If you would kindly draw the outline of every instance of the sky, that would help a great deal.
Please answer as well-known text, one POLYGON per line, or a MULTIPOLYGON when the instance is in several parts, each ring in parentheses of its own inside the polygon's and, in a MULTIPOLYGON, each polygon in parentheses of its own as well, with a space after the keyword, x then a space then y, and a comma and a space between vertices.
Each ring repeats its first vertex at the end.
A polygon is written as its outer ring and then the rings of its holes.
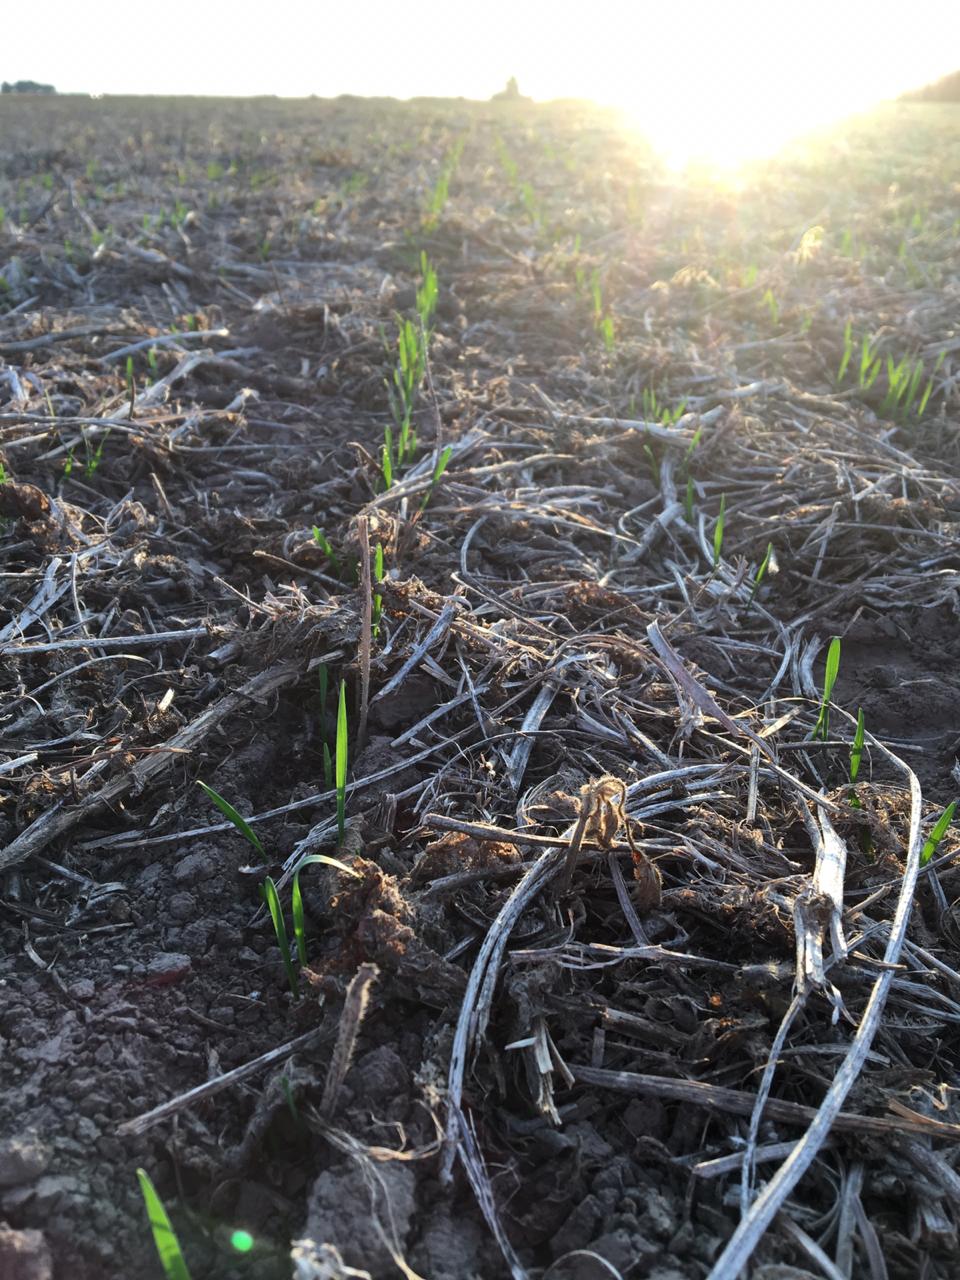
POLYGON ((406 4, 391 0, 177 0, 162 6, 136 5, 124 0, 45 0, 41 5, 7 5, 0 57, 0 80, 33 79, 54 84, 60 91, 108 94, 310 95, 445 96, 488 97, 516 75, 522 92, 536 98, 585 97, 626 110, 666 146, 761 153, 769 143, 845 115, 960 68, 960 0, 915 0, 894 7, 861 0, 618 0, 569 3, 565 0, 420 0, 406 4))

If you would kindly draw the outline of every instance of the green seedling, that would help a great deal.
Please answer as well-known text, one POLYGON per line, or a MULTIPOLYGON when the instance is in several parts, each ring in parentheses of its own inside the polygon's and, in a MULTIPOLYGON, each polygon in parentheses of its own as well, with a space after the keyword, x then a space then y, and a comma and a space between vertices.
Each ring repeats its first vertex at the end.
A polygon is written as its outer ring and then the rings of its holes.
POLYGON ((952 801, 938 819, 925 843, 921 854, 920 865, 925 866, 934 857, 941 842, 954 816, 957 806, 957 801, 952 801))
POLYGON ((342 577, 342 566, 329 541, 321 529, 317 526, 313 526, 312 531, 315 542, 318 544, 329 562, 337 577, 342 577))
POLYGON ((435 465, 430 485, 424 495, 419 508, 421 512, 425 509, 437 485, 445 472, 453 452, 452 446, 447 446, 440 454, 435 465))
POLYGON ((319 864, 328 865, 357 878, 361 878, 359 872, 338 859, 322 854, 306 856, 299 864, 293 876, 292 893, 292 908, 294 931, 298 957, 301 967, 305 967, 307 963, 306 946, 305 919, 300 881, 301 872, 306 866, 319 864))
MULTIPOLYGON (((849 777, 851 785, 856 783, 863 755, 865 732, 864 716, 863 709, 859 707, 855 732, 850 754, 849 765, 849 777)), ((858 809, 862 807, 859 799, 855 793, 851 792, 848 798, 851 807, 858 809)))
POLYGON ((724 493, 721 497, 720 507, 718 517, 715 525, 713 543, 713 551, 714 555, 713 564, 714 570, 718 569, 720 564, 724 533, 726 500, 724 493))
POLYGON ((110 427, 105 432, 96 449, 91 452, 84 436, 84 442, 87 455, 84 467, 85 475, 89 478, 93 476, 100 465, 102 461, 105 444, 110 433, 110 427))
MULTIPOLYGON (((374 555, 373 574, 374 580, 377 584, 382 583, 384 576, 384 556, 382 544, 378 542, 374 555)), ((383 604, 382 595, 376 591, 373 601, 372 622, 372 632, 374 637, 378 636, 383 604)))
POLYGON ((129 405, 129 416, 132 418, 134 414, 135 402, 135 391, 134 364, 132 355, 128 355, 126 361, 125 369, 127 393, 129 405))
POLYGON ((177 1237, 167 1212, 148 1174, 141 1168, 137 1168, 137 1174, 155 1244, 166 1280, 192 1280, 177 1237))
POLYGON ((864 748, 865 728, 863 708, 859 708, 854 738, 851 749, 849 767, 849 776, 851 784, 855 784, 859 773, 864 748))
POLYGON ((848 320, 844 330, 844 348, 836 379, 837 384, 842 383, 854 351, 854 345, 852 334, 852 321, 848 320))
MULTIPOLYGON (((672 427, 678 422, 686 407, 686 398, 682 399, 675 408, 671 409, 659 402, 655 390, 651 388, 644 388, 641 394, 641 401, 644 420, 658 422, 665 427, 672 427)), ((701 430, 700 426, 686 452, 684 462, 688 461, 699 442, 701 430)))
POLYGON ((767 307, 772 325, 777 326, 779 322, 780 314, 780 309, 775 297, 769 287, 765 292, 762 298, 762 304, 767 307))
POLYGON ((656 488, 660 488, 660 466, 659 461, 654 451, 649 443, 643 444, 643 451, 647 459, 651 474, 651 478, 656 488))
POLYGON ((698 425, 689 445, 684 455, 683 464, 688 465, 694 453, 700 442, 702 434, 702 424, 698 425))
POLYGON ((385 490, 392 488, 393 480, 392 437, 392 432, 389 426, 386 426, 384 443, 382 447, 381 458, 381 469, 385 490))
POLYGON ((427 257, 426 253, 422 250, 420 259, 422 282, 416 293, 416 308, 424 331, 428 334, 435 314, 439 295, 437 274, 427 257))
POLYGON ((348 732, 345 681, 341 680, 339 693, 335 751, 335 777, 338 842, 342 843, 345 830, 345 807, 348 754, 348 732))
POLYGON ((882 367, 881 360, 871 339, 865 335, 862 341, 858 383, 860 390, 865 391, 870 389, 878 376, 882 367))
POLYGON ((818 717, 812 736, 815 741, 818 737, 826 741, 829 725, 829 705, 839 669, 841 652, 841 638, 835 635, 831 640, 827 655, 825 667, 823 691, 818 717))
POLYGON ((608 355, 612 355, 616 347, 615 328, 613 318, 608 314, 599 322, 598 331, 603 341, 605 349, 608 355))
POLYGON ((324 741, 322 750, 324 783, 325 789, 330 790, 333 786, 333 763, 329 745, 324 741))
POLYGON ((299 987, 297 974, 292 961, 288 938, 277 889, 272 877, 267 877, 260 889, 270 914, 284 967, 294 1000, 299 999, 299 987))
POLYGON ((247 822, 230 803, 205 782, 197 779, 197 784, 214 804, 234 826, 239 833, 250 843, 263 859, 267 857, 266 852, 259 838, 247 822))
POLYGON ((764 557, 754 577, 749 600, 751 605, 767 571, 774 557, 773 542, 768 542, 764 557))
POLYGON ((688 524, 693 525, 694 521, 694 485, 692 477, 688 476, 686 481, 685 498, 685 516, 688 524))

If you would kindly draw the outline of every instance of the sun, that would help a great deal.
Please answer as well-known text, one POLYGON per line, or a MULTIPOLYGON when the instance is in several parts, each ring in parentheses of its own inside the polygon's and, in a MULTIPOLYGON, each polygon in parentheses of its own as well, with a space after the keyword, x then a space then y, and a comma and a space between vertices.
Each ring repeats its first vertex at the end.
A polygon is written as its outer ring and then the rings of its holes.
POLYGON ((674 170, 694 164, 729 169, 773 155, 791 140, 869 109, 951 70, 955 54, 921 41, 916 47, 888 38, 878 41, 875 24, 858 4, 828 7, 811 0, 801 7, 741 1, 721 6, 680 5, 687 27, 679 23, 677 11, 657 17, 638 5, 633 47, 657 50, 661 56, 641 58, 637 64, 608 63, 596 97, 622 110, 631 126, 645 136, 674 170))

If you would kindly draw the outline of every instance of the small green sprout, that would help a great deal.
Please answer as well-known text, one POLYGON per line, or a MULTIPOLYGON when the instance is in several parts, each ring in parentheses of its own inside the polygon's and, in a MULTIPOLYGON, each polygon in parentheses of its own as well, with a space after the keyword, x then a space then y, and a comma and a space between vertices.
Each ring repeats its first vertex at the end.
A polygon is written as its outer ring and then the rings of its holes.
POLYGON ((871 339, 865 335, 862 341, 861 355, 858 384, 861 391, 869 390, 872 386, 880 372, 882 365, 881 360, 871 339))
POLYGON ((767 571, 772 561, 775 563, 774 551, 772 542, 768 542, 764 557, 754 577, 750 595, 749 603, 752 603, 767 571))
POLYGON ((156 1248, 166 1280, 192 1280, 181 1249, 180 1244, 165 1208, 149 1176, 143 1168, 137 1168, 137 1174, 156 1248))
POLYGON ((313 526, 312 531, 315 542, 319 545, 335 573, 338 577, 342 576, 342 566, 329 541, 321 529, 317 526, 313 526))
POLYGON ((323 772, 325 789, 330 790, 333 786, 333 762, 329 746, 325 741, 322 748, 323 760, 323 772))
POLYGON ((837 384, 843 383, 842 382, 853 354, 854 346, 852 335, 852 321, 848 320, 844 330, 844 348, 836 379, 837 384))
POLYGON ((126 383, 129 405, 129 416, 132 418, 134 414, 135 402, 135 395, 136 391, 134 373, 134 363, 132 355, 128 355, 126 361, 125 369, 126 383))
POLYGON ((197 784, 214 804, 264 859, 268 856, 259 838, 247 822, 230 803, 205 782, 197 779, 197 784))
POLYGON ((713 562, 714 570, 718 569, 720 564, 724 534, 726 499, 724 493, 721 497, 720 508, 714 531, 713 546, 714 557, 713 562))
POLYGON ((430 263, 425 251, 421 251, 420 260, 422 282, 416 293, 416 308, 424 331, 428 334, 436 310, 439 294, 437 273, 430 263))
POLYGON ((851 749, 849 765, 849 776, 851 784, 855 784, 858 776, 864 748, 865 728, 863 709, 859 707, 854 738, 851 749))
POLYGON ((777 326, 779 322, 780 314, 779 305, 771 289, 767 288, 762 298, 762 304, 767 307, 772 325, 777 326))
POLYGON ((339 693, 335 753, 335 777, 338 842, 342 843, 345 830, 345 806, 348 753, 348 733, 345 680, 341 680, 339 693))
POLYGON ((430 484, 421 502, 420 508, 421 512, 425 509, 437 485, 445 472, 453 452, 452 446, 447 446, 441 453, 436 462, 430 484))
MULTIPOLYGON (((375 583, 382 583, 384 576, 384 556, 382 544, 378 542, 374 553, 373 575, 375 583)), ((383 604, 382 593, 376 592, 373 599, 372 622, 372 632, 374 637, 378 636, 383 604)))
POLYGON ((684 465, 688 465, 700 442, 702 435, 702 424, 699 424, 685 452, 683 461, 684 465))
POLYGON ((260 889, 270 914, 280 953, 294 1000, 299 999, 299 987, 297 974, 292 961, 288 938, 277 889, 272 877, 267 877, 260 889))
POLYGON ((688 476, 686 481, 685 496, 685 516, 688 524, 693 525, 694 521, 694 485, 692 477, 688 476))
POLYGON ((826 741, 829 725, 829 705, 839 669, 841 652, 841 638, 835 635, 831 640, 826 660, 824 678, 823 692, 817 721, 812 736, 815 741, 818 737, 826 741))
POLYGON ((293 876, 292 891, 292 911, 295 937, 298 957, 301 967, 305 967, 307 963, 305 921, 302 894, 300 886, 300 874, 306 866, 320 864, 327 865, 360 879, 360 873, 340 860, 326 855, 316 854, 305 857, 299 864, 293 876))
POLYGON ((941 842, 954 816, 957 806, 957 801, 952 801, 938 819, 925 843, 921 854, 920 865, 925 866, 934 857, 941 842))

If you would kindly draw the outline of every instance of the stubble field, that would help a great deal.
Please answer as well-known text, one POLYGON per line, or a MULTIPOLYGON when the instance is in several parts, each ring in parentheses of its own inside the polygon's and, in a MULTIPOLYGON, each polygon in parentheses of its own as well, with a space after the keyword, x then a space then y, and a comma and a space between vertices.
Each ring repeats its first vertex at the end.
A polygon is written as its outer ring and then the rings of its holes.
POLYGON ((577 103, 3 99, 0 112, 0 1239, 3 1280, 162 1277, 135 1171, 145 1169, 169 1210, 192 1278, 383 1277, 705 1280, 756 1278, 955 1276, 960 1205, 960 894, 956 827, 930 835, 960 786, 960 435, 960 107, 890 106, 732 181, 668 173, 614 116, 577 103), (261 890, 269 877, 290 944, 287 966, 261 890), (223 815, 198 780, 250 825, 223 815))

